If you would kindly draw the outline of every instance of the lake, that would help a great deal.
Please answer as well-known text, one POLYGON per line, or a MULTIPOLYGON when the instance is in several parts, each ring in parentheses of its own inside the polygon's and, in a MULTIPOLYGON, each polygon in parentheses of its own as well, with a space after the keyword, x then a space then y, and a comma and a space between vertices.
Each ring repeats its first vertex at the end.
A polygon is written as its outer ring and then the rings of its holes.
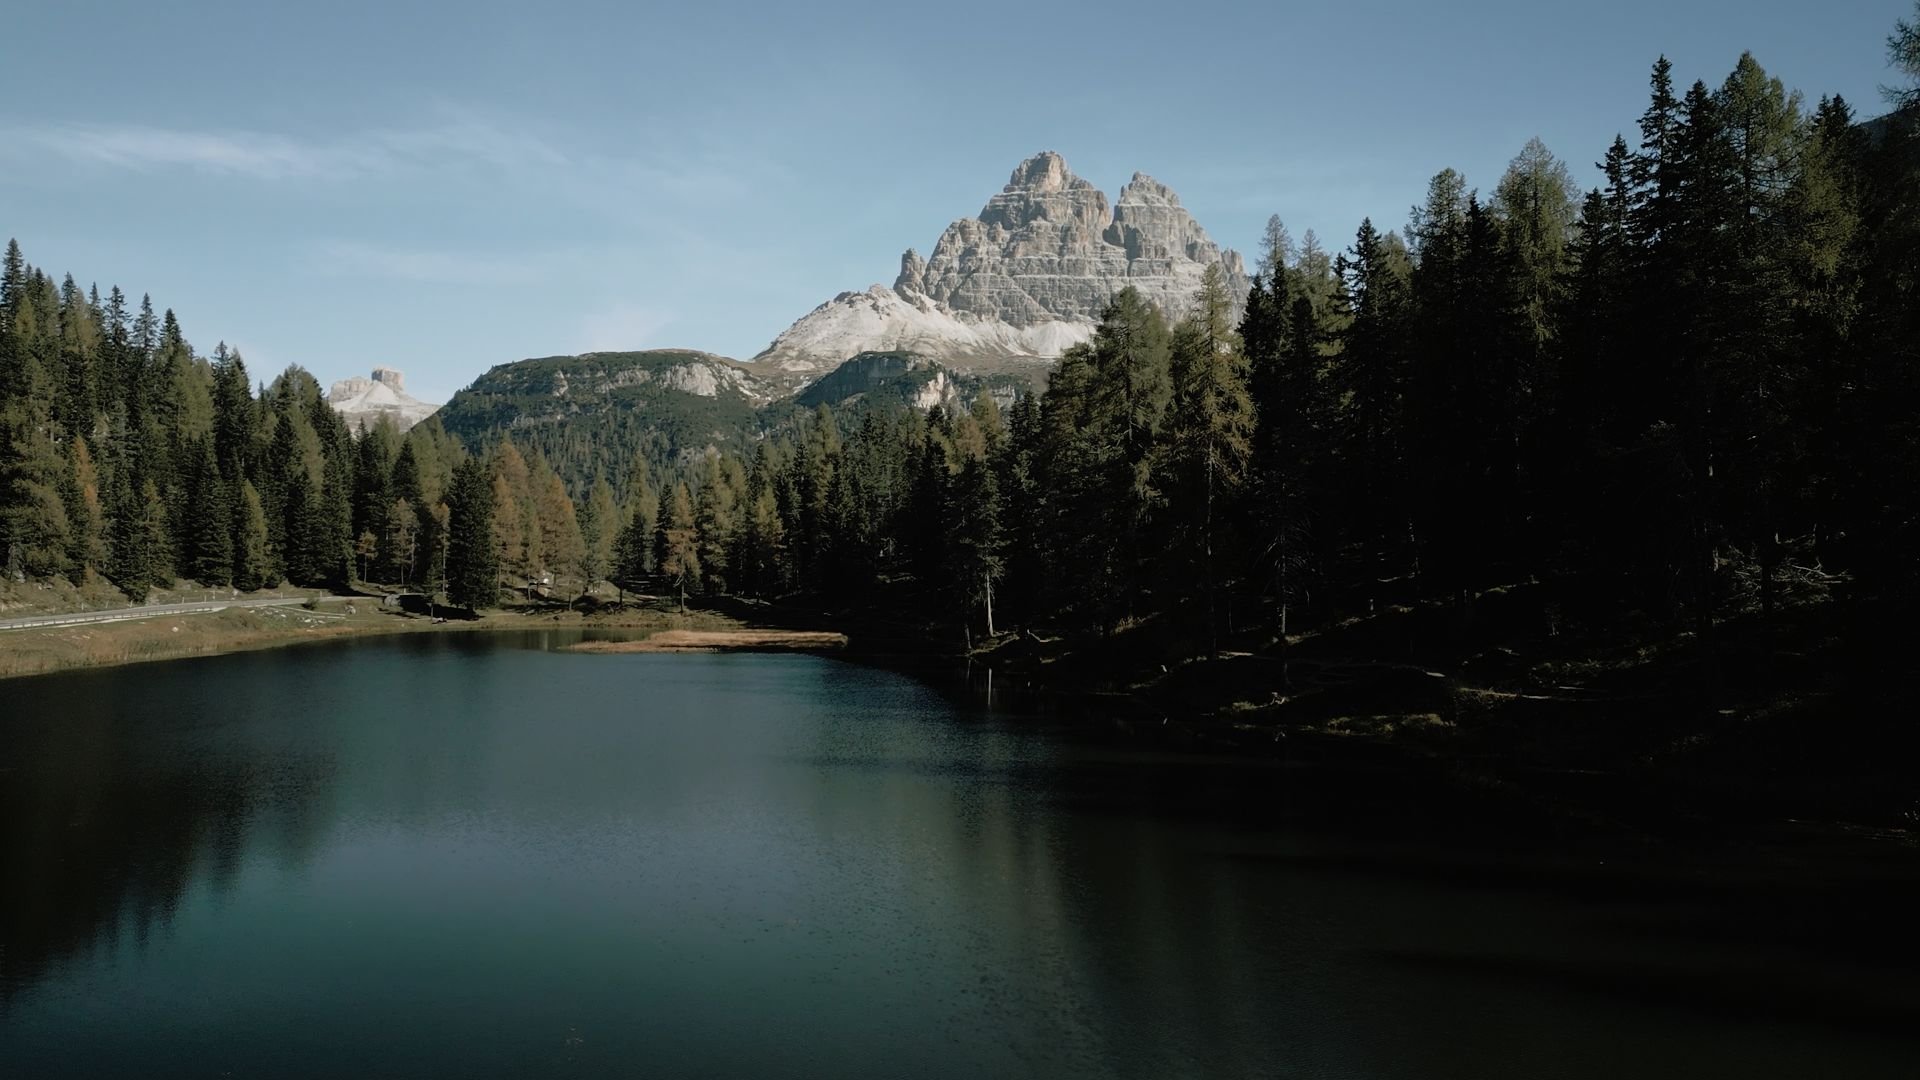
POLYGON ((0 1075, 191 1077, 1811 1077, 1914 1076, 1920 1058, 1916 875, 1909 852, 1709 851, 1560 837, 1550 824, 1489 834, 1484 806, 1430 782, 1368 768, 1152 750, 845 660, 793 655, 584 655, 557 650, 566 634, 446 634, 377 639, 0 682, 0 1075))

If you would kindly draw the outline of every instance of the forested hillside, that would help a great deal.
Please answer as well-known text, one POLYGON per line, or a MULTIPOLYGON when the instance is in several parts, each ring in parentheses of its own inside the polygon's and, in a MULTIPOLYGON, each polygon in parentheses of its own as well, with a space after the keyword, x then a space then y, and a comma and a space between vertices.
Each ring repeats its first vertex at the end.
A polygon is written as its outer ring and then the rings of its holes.
MULTIPOLYGON (((675 589, 897 605, 971 636, 1024 624, 1100 634, 1151 620, 1208 649, 1236 627, 1267 619, 1292 632, 1398 604, 1445 601, 1470 620, 1479 596, 1526 586, 1537 633, 1651 624, 1709 633, 1717 618, 1841 595, 1910 595, 1920 564, 1920 235, 1913 91, 1870 129, 1837 97, 1807 104, 1745 55, 1720 82, 1679 89, 1663 58, 1633 135, 1600 149, 1604 185, 1583 195, 1547 148, 1530 142, 1486 191, 1443 169, 1401 232, 1364 221, 1336 256, 1273 221, 1242 321, 1218 273, 1208 276, 1191 314, 1173 325, 1132 290, 1111 299, 1093 340, 1066 353, 1040 393, 919 412, 888 393, 838 409, 766 414, 737 366, 695 353, 601 354, 498 368, 447 407, 465 450, 430 421, 403 441, 388 430, 348 432, 297 368, 256 389, 235 352, 194 353, 171 315, 55 282, 9 249, 0 299, 5 551, 14 575, 102 574, 134 596, 175 573, 218 584, 447 581, 455 603, 491 604, 503 582, 558 571, 582 583, 666 581, 675 589)), ((1920 75, 1913 29, 1894 37, 1896 62, 1920 75)))
POLYGON ((759 433, 760 411, 772 392, 747 364, 685 349, 627 353, 599 353, 531 359, 497 366, 460 392, 437 414, 444 428, 470 446, 487 446, 510 436, 525 449, 544 455, 583 493, 596 473, 622 474, 636 454, 663 462, 708 446, 739 451, 759 433))
POLYGON ((0 283, 0 552, 11 580, 62 575, 76 582, 102 576, 135 600, 184 576, 206 585, 251 590, 281 583, 345 587, 362 565, 378 560, 398 577, 429 575, 446 512, 440 497, 459 449, 429 422, 402 441, 388 424, 356 437, 325 402, 316 380, 297 367, 256 388, 239 353, 221 344, 208 357, 192 349, 171 309, 157 316, 148 296, 133 310, 120 288, 82 291, 71 274, 60 281, 26 263, 18 244, 9 242, 0 283))

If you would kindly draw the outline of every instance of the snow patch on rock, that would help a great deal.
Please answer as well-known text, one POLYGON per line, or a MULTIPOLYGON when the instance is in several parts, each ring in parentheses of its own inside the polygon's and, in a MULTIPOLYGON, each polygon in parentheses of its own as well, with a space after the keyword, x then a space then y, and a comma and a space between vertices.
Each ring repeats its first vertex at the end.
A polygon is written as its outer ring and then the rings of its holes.
POLYGON ((822 304, 778 336, 756 361, 786 376, 813 377, 862 352, 909 352, 950 360, 979 360, 991 358, 1053 359, 1071 345, 1091 339, 1094 323, 1091 319, 1059 319, 1023 326, 949 310, 924 295, 905 295, 877 283, 863 292, 845 292, 822 304))

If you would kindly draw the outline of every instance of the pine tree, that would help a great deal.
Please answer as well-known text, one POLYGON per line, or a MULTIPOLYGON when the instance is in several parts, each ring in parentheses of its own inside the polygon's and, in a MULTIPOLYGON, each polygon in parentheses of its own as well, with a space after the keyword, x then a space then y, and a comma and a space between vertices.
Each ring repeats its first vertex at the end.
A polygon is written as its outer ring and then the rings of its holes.
POLYGON ((314 569, 319 581, 336 590, 346 590, 352 579, 354 533, 352 529, 352 467, 347 447, 341 446, 327 454, 322 488, 317 506, 318 517, 313 545, 314 569))
POLYGON ((271 586, 276 583, 268 545, 268 526, 261 497, 252 483, 243 479, 240 483, 240 496, 235 505, 233 584, 240 589, 250 591, 271 586))
POLYGON ((356 538, 356 556, 360 537, 372 535, 374 551, 361 557, 361 578, 366 579, 373 573, 376 560, 383 567, 391 561, 382 557, 381 541, 389 531, 388 517, 393 501, 391 482, 393 461, 398 452, 399 434, 390 418, 383 416, 370 428, 364 427, 354 442, 352 530, 356 538))
POLYGON ((27 343, 23 338, 23 327, 20 322, 24 310, 30 303, 28 293, 30 281, 23 253, 16 239, 10 239, 0 264, 0 402, 19 396, 26 390, 23 372, 27 343))
POLYGON ((1198 565, 1197 585, 1206 605, 1206 629, 1211 651, 1217 653, 1217 598, 1222 554, 1234 546, 1225 509, 1240 493, 1252 451, 1254 404, 1248 388, 1247 362, 1229 322, 1229 303, 1218 266, 1208 265, 1190 316, 1184 319, 1173 335, 1171 362, 1173 393, 1167 428, 1168 465, 1175 479, 1170 507, 1186 549, 1198 565))
POLYGON ((449 487, 446 564, 446 585, 449 603, 473 611, 498 604, 499 596, 499 571, 498 552, 493 533, 493 488, 487 464, 480 457, 470 457, 455 470, 449 487))
POLYGON ((653 481, 651 465, 643 454, 635 454, 631 462, 625 487, 626 499, 622 511, 623 531, 616 543, 617 575, 629 581, 637 581, 651 572, 654 565, 654 540, 660 516, 660 494, 653 481))
POLYGON ((145 545, 142 529, 142 503, 136 498, 129 465, 121 461, 113 471, 113 486, 108 508, 108 560, 104 575, 135 604, 144 602, 152 586, 154 553, 145 545))
POLYGON ((1008 443, 997 464, 996 481, 1001 497, 1005 540, 1003 560, 1005 586, 1000 590, 1002 611, 1021 621, 1033 618, 1041 608, 1045 575, 1044 552, 1042 541, 1042 482, 1040 398, 1036 393, 1021 393, 1008 412, 1008 443))
POLYGON ((269 519, 270 529, 276 516, 279 523, 279 543, 272 546, 278 551, 277 574, 295 585, 309 586, 319 583, 325 574, 322 568, 324 552, 316 549, 323 519, 312 481, 303 469, 297 469, 282 481, 280 488, 280 512, 269 519))
POLYGON ((944 589, 953 598, 970 643, 974 611, 984 611, 984 630, 989 637, 995 634, 993 600, 995 583, 1002 578, 1004 567, 1002 559, 1003 538, 998 493, 994 472, 984 458, 969 458, 963 463, 948 492, 944 531, 947 541, 944 589))
POLYGON ((124 404, 133 426, 138 427, 150 401, 149 388, 146 384, 146 357, 134 349, 124 295, 117 285, 111 288, 108 300, 99 312, 102 334, 101 354, 103 371, 107 374, 114 399, 124 404))
POLYGON ((831 410, 821 404, 801 433, 799 449, 790 466, 793 505, 791 519, 794 523, 796 574, 804 584, 818 586, 821 582, 828 553, 828 499, 839 462, 841 442, 837 424, 831 410))
POLYGON ((603 477, 596 477, 580 516, 582 543, 581 573, 583 580, 583 594, 590 594, 595 586, 612 571, 618 532, 617 511, 612 490, 603 477))
POLYGON ((69 572, 77 584, 84 581, 87 571, 100 571, 105 566, 106 554, 105 526, 99 476, 85 438, 75 435, 69 444, 64 499, 70 527, 69 572))
POLYGON ((435 549, 435 538, 432 528, 431 506, 425 496, 414 441, 403 439, 395 459, 389 482, 389 489, 395 501, 389 512, 389 539, 387 551, 391 560, 391 573, 405 585, 419 582, 426 560, 421 557, 422 551, 431 552, 435 549))
POLYGON ((230 585, 235 562, 233 516, 225 480, 221 477, 211 441, 203 438, 194 443, 197 449, 194 465, 189 477, 186 497, 188 546, 184 553, 186 575, 207 586, 230 585))
POLYGON ((160 492, 153 481, 147 480, 143 485, 139 503, 135 543, 143 547, 148 554, 144 568, 148 584, 165 587, 173 586, 173 557, 170 549, 171 531, 160 492))
POLYGON ((1290 602, 1305 592, 1306 571, 1311 562, 1310 523, 1314 515, 1315 470, 1324 463, 1321 442, 1326 409, 1323 403, 1317 323, 1311 298, 1290 288, 1298 276, 1285 272, 1254 281, 1239 332, 1248 367, 1247 384, 1256 419, 1248 468, 1251 484, 1246 519, 1251 542, 1251 563, 1259 579, 1279 602, 1282 635, 1286 632, 1290 602))
POLYGON ((1916 0, 1914 21, 1898 20, 1894 31, 1888 38, 1889 58, 1890 64, 1909 78, 1913 84, 1906 87, 1888 88, 1886 92, 1888 99, 1896 108, 1906 110, 1920 109, 1920 0, 1916 0))
POLYGON ((753 466, 748 475, 741 508, 741 521, 734 550, 730 556, 738 590, 760 597, 774 597, 783 590, 785 577, 786 535, 774 488, 774 467, 767 446, 763 443, 757 450, 753 466))
POLYGON ((1335 267, 1341 288, 1336 304, 1345 323, 1332 376, 1345 404, 1339 421, 1343 436, 1338 452, 1346 476, 1344 517, 1360 547, 1360 559, 1375 564, 1374 578, 1394 577, 1409 570, 1406 526, 1404 409, 1407 384, 1405 337, 1409 301, 1408 270, 1404 250, 1392 233, 1381 235, 1368 219, 1362 221, 1351 254, 1343 254, 1335 267))
POLYGON ((1155 447, 1172 397, 1168 332, 1160 313, 1133 288, 1125 288, 1107 305, 1090 344, 1068 351, 1051 374, 1041 412, 1043 453, 1049 463, 1044 498, 1049 541, 1048 574, 1055 594, 1051 606, 1075 610, 1084 622, 1110 628, 1131 611, 1154 575, 1154 517, 1164 500, 1155 447))
POLYGON ((735 541, 737 495, 724 459, 715 451, 707 455, 699 490, 695 503, 695 523, 701 579, 707 591, 716 594, 726 591, 730 583, 728 554, 735 541))
POLYGON ((58 316, 60 344, 61 396, 56 415, 69 435, 91 434, 95 416, 101 411, 101 391, 98 367, 99 329, 94 320, 94 312, 72 276, 68 274, 62 283, 58 316))
MULTIPOLYGON (((248 375, 242 358, 222 341, 215 350, 213 365, 213 410, 214 448, 223 478, 232 483, 253 475, 254 461, 254 434, 258 425, 257 404, 251 393, 248 375)), ((171 323, 173 314, 169 308, 165 318, 171 323)))
POLYGON ((414 504, 403 498, 395 500, 389 514, 389 534, 386 538, 386 549, 392 561, 393 572, 404 589, 416 581, 419 559, 420 515, 414 504))
POLYGON ((68 513, 68 499, 63 496, 68 468, 44 426, 0 421, 0 546, 0 556, 27 575, 41 577, 65 573, 72 567, 73 526, 68 513))

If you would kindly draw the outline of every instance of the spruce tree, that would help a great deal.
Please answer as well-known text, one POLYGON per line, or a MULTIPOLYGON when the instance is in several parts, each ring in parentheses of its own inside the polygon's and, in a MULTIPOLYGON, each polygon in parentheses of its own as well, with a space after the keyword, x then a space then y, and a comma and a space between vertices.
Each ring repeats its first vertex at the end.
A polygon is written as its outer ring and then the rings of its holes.
POLYGON ((722 455, 711 451, 706 457, 695 505, 695 523, 701 579, 706 591, 717 594, 726 591, 731 582, 728 554, 735 541, 737 496, 722 455))
POLYGON ((616 506, 611 488, 602 477, 596 477, 580 514, 580 527, 582 538, 582 556, 580 564, 583 594, 590 594, 595 586, 607 577, 613 568, 616 543, 619 535, 616 506))
POLYGON ((126 462, 119 462, 113 471, 112 495, 108 505, 108 562, 105 572, 107 578, 136 604, 144 602, 152 586, 154 555, 145 542, 142 517, 143 504, 136 496, 131 470, 126 462))
POLYGON ((1224 559, 1236 547, 1227 510, 1238 496, 1247 475, 1255 420, 1253 400, 1248 388, 1247 360, 1229 322, 1229 303, 1219 268, 1210 265, 1206 270, 1191 314, 1175 330, 1171 352, 1172 402, 1167 425, 1168 468, 1172 476, 1170 501, 1177 534, 1195 564, 1197 593, 1205 600, 1205 631, 1211 651, 1217 652, 1218 600, 1224 559))
POLYGON ((499 595, 499 572, 498 551, 493 534, 493 488, 486 462, 477 456, 469 458, 456 469, 449 486, 446 567, 446 586, 449 603, 473 611, 498 604, 499 595))
POLYGON ((232 577, 234 585, 240 589, 249 591, 270 587, 276 583, 271 556, 268 547, 268 528, 264 507, 258 491, 251 482, 243 479, 239 483, 239 497, 234 506, 233 550, 234 558, 232 577))
POLYGON ((226 483, 220 475, 212 443, 204 438, 196 441, 195 462, 188 481, 186 502, 188 547, 184 554, 186 575, 207 586, 225 586, 231 583, 234 566, 234 517, 226 483))
MULTIPOLYGON (((249 378, 243 359, 222 341, 216 348, 213 363, 214 448, 223 478, 232 483, 253 475, 254 461, 254 434, 258 425, 257 404, 251 393, 249 378)), ((165 318, 171 323, 173 314, 169 308, 165 318)))
POLYGON ((43 425, 20 423, 18 416, 13 424, 0 419, 0 546, 0 557, 29 576, 42 577, 67 573, 72 566, 73 525, 68 514, 69 499, 62 493, 68 488, 66 463, 43 425))
POLYGON ((159 490, 151 479, 143 483, 139 504, 136 543, 143 546, 149 554, 144 568, 149 584, 170 588, 174 583, 174 559, 171 547, 171 529, 159 490))
POLYGON ((998 491, 993 469, 984 458, 968 458, 954 477, 948 492, 944 531, 947 542, 943 590, 951 599, 970 643, 975 612, 983 615, 982 628, 990 638, 996 631, 994 616, 994 587, 1003 575, 1002 551, 1004 542, 998 491))
POLYGON ((1343 512, 1363 565, 1372 564, 1372 577, 1382 579, 1404 575, 1411 568, 1405 497, 1405 408, 1407 385, 1406 341, 1409 300, 1408 270, 1404 250, 1392 234, 1380 234, 1369 219, 1363 220, 1350 253, 1343 254, 1337 264, 1339 316, 1345 323, 1332 376, 1344 402, 1339 424, 1342 436, 1339 452, 1346 477, 1343 512))

